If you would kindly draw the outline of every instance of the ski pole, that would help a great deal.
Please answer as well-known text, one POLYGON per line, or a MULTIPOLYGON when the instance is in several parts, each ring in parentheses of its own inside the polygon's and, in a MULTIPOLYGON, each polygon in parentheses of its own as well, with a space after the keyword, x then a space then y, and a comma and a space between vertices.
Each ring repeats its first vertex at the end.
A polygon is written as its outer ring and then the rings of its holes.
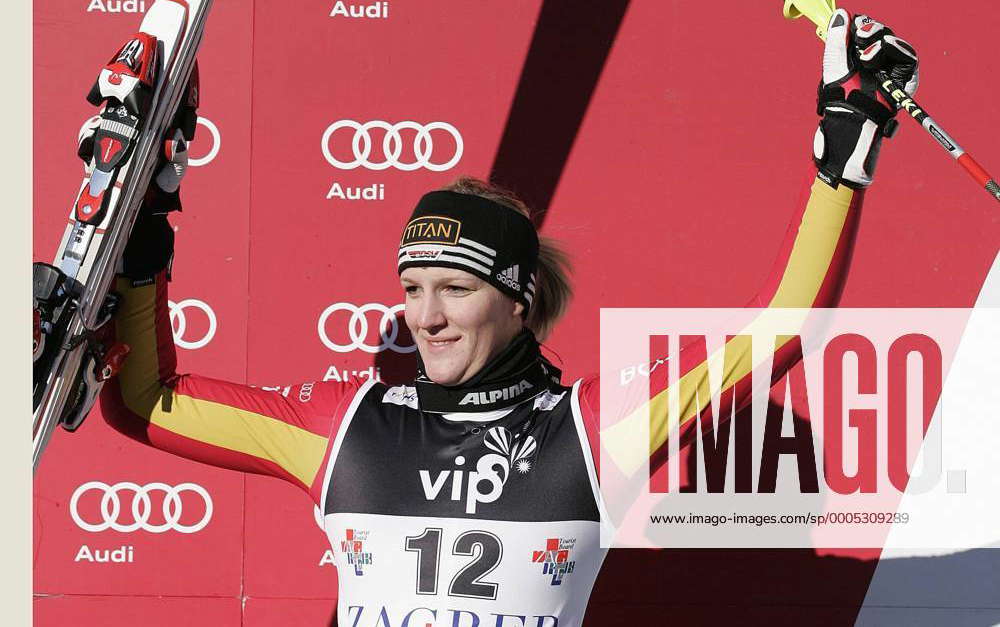
MULTIPOLYGON (((975 181, 996 199, 1000 202, 1000 184, 935 121, 920 104, 907 94, 901 86, 893 81, 885 71, 876 71, 876 77, 881 93, 899 108, 905 110, 938 144, 942 146, 975 181)), ((821 40, 826 40, 826 29, 830 18, 836 9, 835 0, 785 0, 783 14, 788 20, 806 16, 817 26, 817 35, 821 40)))
POLYGON ((897 84, 893 81, 885 71, 877 71, 876 76, 883 94, 900 108, 910 114, 963 168, 976 182, 1000 202, 1000 186, 982 166, 969 154, 941 127, 936 123, 932 117, 897 84))

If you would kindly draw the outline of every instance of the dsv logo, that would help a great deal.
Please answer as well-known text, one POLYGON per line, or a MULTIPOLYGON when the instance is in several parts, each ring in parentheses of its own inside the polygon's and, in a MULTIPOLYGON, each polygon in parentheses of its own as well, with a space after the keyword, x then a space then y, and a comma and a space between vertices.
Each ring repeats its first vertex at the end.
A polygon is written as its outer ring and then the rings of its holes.
POLYGON ((340 120, 330 125, 322 135, 322 154, 332 166, 341 169, 354 169, 360 166, 373 170, 382 170, 392 167, 406 171, 413 171, 422 167, 435 172, 445 171, 455 166, 462 157, 464 146, 462 136, 454 126, 445 122, 434 122, 424 125, 411 121, 404 121, 394 124, 379 120, 362 123, 351 120, 340 120), (353 159, 349 161, 343 161, 336 158, 331 147, 334 134, 344 128, 354 130, 350 143, 353 159), (451 156, 445 161, 441 161, 442 155, 438 155, 438 162, 432 160, 436 153, 432 132, 439 131, 451 136, 454 146, 451 156), (383 161, 371 161, 373 141, 370 132, 374 128, 385 132, 382 141, 383 161), (402 131, 415 131, 412 148, 414 157, 412 161, 402 161, 404 149, 402 131))
MULTIPOLYGON (((216 124, 207 118, 199 116, 197 123, 205 128, 211 136, 212 140, 211 148, 203 157, 196 157, 189 155, 188 165, 195 167, 206 165, 214 160, 218 155, 221 148, 221 134, 216 124)), ((98 115, 87 119, 81 126, 78 136, 78 143, 87 134, 94 131, 100 124, 102 118, 98 115)), ((196 139, 191 142, 191 146, 197 147, 201 145, 200 139, 204 136, 204 132, 200 134, 196 133, 196 139)))
POLYGON ((389 307, 376 303, 365 304, 359 307, 348 303, 336 303, 326 308, 319 317, 317 328, 322 343, 331 350, 344 353, 357 349, 370 353, 377 353, 388 349, 398 353, 413 353, 416 349, 415 344, 400 346, 397 342, 400 332, 400 324, 396 315, 404 310, 404 304, 389 307), (339 344, 331 340, 327 332, 327 324, 330 317, 341 310, 351 314, 347 327, 350 343, 339 344), (368 343, 369 323, 367 315, 370 311, 381 315, 378 323, 379 343, 368 343))
POLYGON ((189 350, 198 349, 208 344, 214 337, 218 325, 216 315, 209 305, 202 301, 195 299, 186 299, 176 303, 168 301, 170 319, 173 331, 174 341, 177 346, 189 350), (189 306, 200 310, 208 317, 208 328, 199 339, 189 340, 184 338, 187 331, 188 321, 186 311, 189 306))
POLYGON ((198 532, 208 524, 213 514, 213 502, 206 489, 194 483, 183 483, 175 487, 157 481, 143 486, 130 482, 122 482, 111 485, 98 481, 90 481, 79 486, 70 499, 70 515, 77 526, 85 531, 96 533, 110 529, 124 533, 142 530, 152 533, 162 533, 171 530, 186 534, 198 532), (79 512, 80 499, 89 491, 100 493, 99 522, 87 522, 79 512), (201 519, 192 524, 182 524, 184 502, 196 506, 199 500, 204 510, 201 519), (152 523, 154 509, 151 495, 163 493, 161 509, 164 523, 152 523), (123 515, 120 495, 132 493, 131 514, 123 515), (192 501, 181 494, 192 493, 197 497, 192 501))

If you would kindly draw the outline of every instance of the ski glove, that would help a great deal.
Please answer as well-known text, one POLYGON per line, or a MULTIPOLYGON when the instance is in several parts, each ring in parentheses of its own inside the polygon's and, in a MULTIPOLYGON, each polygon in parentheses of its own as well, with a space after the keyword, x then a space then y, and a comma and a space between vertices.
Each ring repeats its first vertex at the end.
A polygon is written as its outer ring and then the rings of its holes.
POLYGON ((823 61, 823 76, 819 87, 817 113, 823 117, 815 134, 813 156, 821 179, 835 188, 841 184, 860 190, 871 184, 882 139, 893 135, 899 124, 895 119, 897 108, 879 94, 875 71, 884 71, 912 97, 919 84, 918 60, 916 52, 910 44, 894 35, 891 29, 865 15, 851 16, 841 8, 830 19, 823 61))

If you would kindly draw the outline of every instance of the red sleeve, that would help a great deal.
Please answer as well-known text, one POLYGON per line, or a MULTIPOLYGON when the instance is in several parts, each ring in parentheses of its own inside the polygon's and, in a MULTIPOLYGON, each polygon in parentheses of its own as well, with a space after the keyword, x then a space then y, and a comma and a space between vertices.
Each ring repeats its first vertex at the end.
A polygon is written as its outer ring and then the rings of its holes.
POLYGON ((176 355, 167 305, 166 278, 161 274, 151 286, 131 287, 126 279, 120 279, 117 288, 125 299, 115 322, 117 337, 131 348, 119 375, 106 384, 101 398, 102 413, 111 426, 132 438, 151 446, 211 465, 280 477, 308 490, 318 500, 324 462, 341 421, 358 389, 357 385, 334 382, 316 382, 278 388, 257 388, 190 374, 176 373, 176 355))

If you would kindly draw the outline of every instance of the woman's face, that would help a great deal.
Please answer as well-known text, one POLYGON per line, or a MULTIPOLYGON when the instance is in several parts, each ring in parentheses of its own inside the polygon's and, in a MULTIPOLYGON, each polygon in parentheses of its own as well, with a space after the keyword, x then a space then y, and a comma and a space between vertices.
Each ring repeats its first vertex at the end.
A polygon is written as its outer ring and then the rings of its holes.
POLYGON ((415 341, 428 377, 434 382, 445 385, 454 385, 464 382, 473 376, 521 330, 523 305, 506 296, 485 281, 465 271, 438 267, 411 267, 401 272, 401 283, 406 293, 405 306, 405 321, 415 341))

